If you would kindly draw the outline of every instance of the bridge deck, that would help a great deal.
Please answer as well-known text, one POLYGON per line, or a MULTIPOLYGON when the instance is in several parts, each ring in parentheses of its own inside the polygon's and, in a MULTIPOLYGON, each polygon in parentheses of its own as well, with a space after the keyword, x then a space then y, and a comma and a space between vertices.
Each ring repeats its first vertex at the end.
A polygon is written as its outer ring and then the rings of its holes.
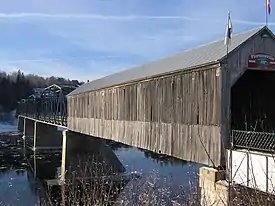
MULTIPOLYGON (((239 148, 258 151, 275 153, 275 133, 262 132, 248 131, 236 130, 232 130, 231 135, 233 139, 233 144, 234 148, 239 148)), ((68 129, 68 127, 63 125, 62 125, 60 121, 56 121, 56 123, 53 122, 55 121, 50 121, 47 119, 40 119, 38 118, 21 115, 19 115, 18 118, 23 117, 21 118, 26 118, 30 120, 42 123, 59 127, 64 129, 68 129)), ((52 119, 54 118, 50 118, 48 119, 52 119)))

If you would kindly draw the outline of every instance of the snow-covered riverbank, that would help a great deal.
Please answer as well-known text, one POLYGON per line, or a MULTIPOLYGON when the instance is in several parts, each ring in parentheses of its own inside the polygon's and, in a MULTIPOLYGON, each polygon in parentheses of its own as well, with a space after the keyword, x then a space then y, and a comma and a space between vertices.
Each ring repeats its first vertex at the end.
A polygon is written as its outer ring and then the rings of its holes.
POLYGON ((13 132, 17 131, 17 121, 15 117, 15 111, 14 111, 10 113, 4 113, 6 114, 1 113, 0 116, 1 117, 0 120, 0 134, 2 133, 13 132))
POLYGON ((17 131, 17 127, 16 124, 11 124, 7 122, 0 122, 0 133, 12 132, 17 131))

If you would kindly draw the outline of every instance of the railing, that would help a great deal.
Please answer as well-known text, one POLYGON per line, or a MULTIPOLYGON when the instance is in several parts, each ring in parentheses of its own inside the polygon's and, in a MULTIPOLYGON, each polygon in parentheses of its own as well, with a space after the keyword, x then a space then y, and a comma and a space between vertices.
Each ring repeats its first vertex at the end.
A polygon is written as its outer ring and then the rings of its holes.
POLYGON ((29 101, 27 99, 23 102, 19 102, 18 105, 17 114, 35 119, 60 125, 65 126, 67 126, 67 103, 66 101, 60 105, 57 104, 55 99, 49 99, 49 98, 45 100, 38 99, 29 101))
POLYGON ((248 149, 259 151, 274 152, 275 152, 275 133, 256 132, 250 131, 232 130, 232 132, 231 134, 233 139, 233 143, 234 147, 248 149))

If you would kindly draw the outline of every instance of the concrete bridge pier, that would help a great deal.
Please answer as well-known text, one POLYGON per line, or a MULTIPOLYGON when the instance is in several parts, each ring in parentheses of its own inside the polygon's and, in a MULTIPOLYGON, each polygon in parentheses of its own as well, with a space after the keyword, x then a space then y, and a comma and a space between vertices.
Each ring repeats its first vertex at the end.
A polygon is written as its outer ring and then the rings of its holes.
MULTIPOLYGON (((33 139, 34 133, 34 121, 30 119, 23 117, 23 137, 22 137, 24 141, 24 148, 29 148, 33 146, 34 137, 33 139)), ((18 121, 20 121, 19 119, 18 121)))
POLYGON ((23 129, 23 138, 28 137, 33 137, 34 133, 34 121, 30 119, 26 118, 24 118, 23 129))
POLYGON ((34 124, 34 134, 33 149, 34 151, 39 150, 53 150, 58 149, 56 150, 61 150, 62 146, 62 131, 58 131, 57 126, 52 125, 44 123, 37 121, 35 121, 34 124))
POLYGON ((201 167, 200 170, 199 178, 200 198, 200 202, 202 206, 226 206, 230 204, 228 204, 229 198, 228 187, 228 183, 226 180, 226 172, 223 170, 218 170, 213 168, 205 167, 201 167))
POLYGON ((68 130, 64 130, 63 133, 62 157, 61 174, 61 181, 67 181, 74 177, 80 180, 84 178, 91 179, 98 177, 107 176, 116 173, 124 172, 124 168, 122 164, 110 148, 106 144, 105 140, 99 138, 86 135, 74 132, 68 130))

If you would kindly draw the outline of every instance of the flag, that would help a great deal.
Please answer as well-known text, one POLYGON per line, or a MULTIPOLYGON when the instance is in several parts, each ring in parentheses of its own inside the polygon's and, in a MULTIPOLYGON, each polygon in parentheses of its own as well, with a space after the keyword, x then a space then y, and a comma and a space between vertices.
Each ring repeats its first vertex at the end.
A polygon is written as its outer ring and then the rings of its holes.
POLYGON ((226 46, 230 45, 231 41, 231 38, 233 30, 233 26, 231 20, 230 12, 228 12, 228 18, 226 31, 225 38, 225 45, 228 45, 226 46))
POLYGON ((269 15, 271 12, 271 7, 270 0, 266 0, 266 8, 269 15))

